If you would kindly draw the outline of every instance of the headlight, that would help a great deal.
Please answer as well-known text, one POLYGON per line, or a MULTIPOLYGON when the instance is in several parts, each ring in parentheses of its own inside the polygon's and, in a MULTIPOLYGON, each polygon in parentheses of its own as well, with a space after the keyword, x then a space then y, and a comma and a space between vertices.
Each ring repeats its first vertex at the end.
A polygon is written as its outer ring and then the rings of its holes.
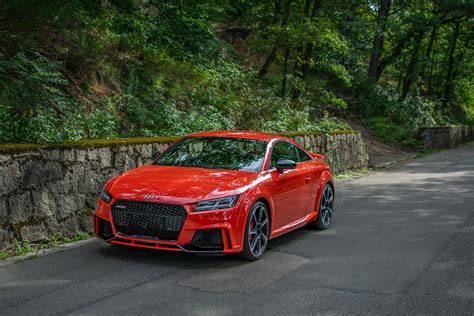
POLYGON ((233 196, 222 198, 199 202, 197 204, 193 211, 196 212, 202 211, 213 210, 225 209, 234 207, 238 200, 239 196, 235 195, 236 196, 233 196))
POLYGON ((99 197, 105 202, 107 203, 111 203, 110 202, 112 198, 111 194, 104 188, 106 187, 104 187, 101 192, 99 197))

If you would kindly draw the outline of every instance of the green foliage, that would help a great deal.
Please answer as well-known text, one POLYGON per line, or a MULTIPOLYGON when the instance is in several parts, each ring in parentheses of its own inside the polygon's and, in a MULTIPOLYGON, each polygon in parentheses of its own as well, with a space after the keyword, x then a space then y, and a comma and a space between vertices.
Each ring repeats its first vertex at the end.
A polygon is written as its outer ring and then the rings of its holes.
POLYGON ((93 237, 93 233, 88 233, 84 232, 72 237, 64 237, 62 241, 65 243, 68 243, 80 241, 89 239, 93 237))
MULTIPOLYGON (((375 125, 398 125, 414 135, 418 126, 472 121, 474 116, 472 75, 474 64, 470 40, 472 31, 468 24, 473 14, 472 6, 464 1, 392 2, 379 64, 385 64, 377 83, 367 81, 368 63, 373 52, 379 11, 378 3, 356 0, 341 6, 325 0, 312 16, 314 1, 292 1, 290 13, 286 11, 288 1, 175 1, 157 0, 141 1, 123 0, 103 1, 15 0, 0 3, 0 142, 54 143, 69 140, 167 135, 180 135, 200 130, 245 129, 278 132, 307 131, 328 131, 347 127, 335 118, 352 111, 365 119, 384 117, 384 123, 375 125), (435 37, 429 52, 430 35, 436 27, 435 37), (267 70, 261 73, 265 61, 269 61, 267 70), (457 28, 457 43, 452 43, 457 28)), ((400 142, 410 138, 401 132, 400 142)))
POLYGON ((63 237, 61 233, 57 232, 49 238, 42 242, 38 243, 32 243, 26 240, 22 241, 15 241, 12 249, 7 251, 3 250, 0 250, 0 260, 13 256, 20 256, 29 254, 34 252, 38 253, 39 250, 44 249, 56 247, 62 244, 75 242, 89 239, 93 237, 93 233, 87 232, 83 232, 76 235, 72 237, 63 237))
POLYGON ((366 168, 362 168, 362 169, 355 171, 351 171, 351 170, 338 173, 335 174, 335 181, 349 179, 360 176, 366 174, 370 172, 370 169, 366 168))
POLYGON ((385 117, 374 117, 364 120, 365 124, 373 131, 376 136, 386 139, 389 143, 401 143, 405 145, 414 146, 416 145, 416 141, 415 134, 413 130, 400 125, 385 117))
POLYGON ((400 142, 404 144, 412 146, 416 144, 416 135, 418 128, 428 126, 433 126, 441 122, 445 122, 445 118, 435 110, 440 107, 438 103, 427 98, 423 98, 418 95, 412 95, 405 100, 399 100, 399 96, 395 91, 391 91, 380 86, 364 82, 357 87, 358 98, 357 111, 361 116, 365 117, 364 120, 377 136, 387 139, 390 143, 400 142))
POLYGON ((7 258, 9 256, 7 252, 3 250, 0 250, 0 260, 7 258))
POLYGON ((31 252, 35 251, 35 249, 31 244, 29 241, 15 241, 12 254, 15 256, 19 256, 24 255, 31 252))
POLYGON ((28 56, 21 52, 10 58, 0 53, 0 84, 2 88, 0 92, 0 142, 17 141, 36 142, 59 141, 65 138, 70 139, 76 139, 82 136, 77 130, 79 122, 75 115, 79 115, 77 104, 70 96, 63 92, 62 88, 67 85, 67 81, 59 70, 61 64, 50 60, 38 53, 28 56))

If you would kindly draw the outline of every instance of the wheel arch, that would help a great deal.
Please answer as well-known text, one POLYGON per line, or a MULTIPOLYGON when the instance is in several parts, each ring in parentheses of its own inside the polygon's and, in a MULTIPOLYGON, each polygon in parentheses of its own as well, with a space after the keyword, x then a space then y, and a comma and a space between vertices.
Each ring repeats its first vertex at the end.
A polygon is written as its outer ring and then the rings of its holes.
POLYGON ((322 192, 326 184, 330 185, 332 189, 334 197, 334 200, 336 197, 335 186, 333 177, 329 170, 325 170, 322 174, 320 179, 315 202, 314 208, 319 214, 319 209, 322 192))
POLYGON ((272 227, 273 217, 272 208, 270 203, 265 196, 260 196, 254 203, 254 204, 260 201, 260 202, 264 203, 268 210, 268 213, 270 225, 270 231, 271 233, 272 227))

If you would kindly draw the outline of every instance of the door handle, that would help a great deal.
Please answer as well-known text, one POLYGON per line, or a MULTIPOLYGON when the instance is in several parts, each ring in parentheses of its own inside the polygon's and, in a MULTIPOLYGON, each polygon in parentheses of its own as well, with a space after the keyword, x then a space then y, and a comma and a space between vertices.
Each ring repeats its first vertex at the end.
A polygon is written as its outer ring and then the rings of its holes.
POLYGON ((306 176, 305 178, 305 182, 308 183, 311 181, 311 177, 310 176, 306 176))

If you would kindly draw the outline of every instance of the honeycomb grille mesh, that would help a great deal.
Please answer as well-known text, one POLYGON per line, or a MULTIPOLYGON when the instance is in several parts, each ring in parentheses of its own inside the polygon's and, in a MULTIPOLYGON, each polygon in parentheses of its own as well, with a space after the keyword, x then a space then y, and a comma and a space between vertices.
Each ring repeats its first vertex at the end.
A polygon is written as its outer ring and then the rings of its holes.
POLYGON ((221 231, 220 229, 212 229, 210 230, 200 230, 196 231, 193 237, 191 244, 196 247, 206 249, 223 249, 223 243, 221 231))
POLYGON ((128 236, 154 239, 177 240, 187 215, 186 211, 183 206, 140 201, 131 201, 119 200, 113 204, 111 213, 116 232, 128 236))
POLYGON ((99 219, 100 223, 100 230, 99 234, 102 238, 107 239, 113 237, 113 233, 112 228, 110 222, 106 221, 102 219, 99 219))

